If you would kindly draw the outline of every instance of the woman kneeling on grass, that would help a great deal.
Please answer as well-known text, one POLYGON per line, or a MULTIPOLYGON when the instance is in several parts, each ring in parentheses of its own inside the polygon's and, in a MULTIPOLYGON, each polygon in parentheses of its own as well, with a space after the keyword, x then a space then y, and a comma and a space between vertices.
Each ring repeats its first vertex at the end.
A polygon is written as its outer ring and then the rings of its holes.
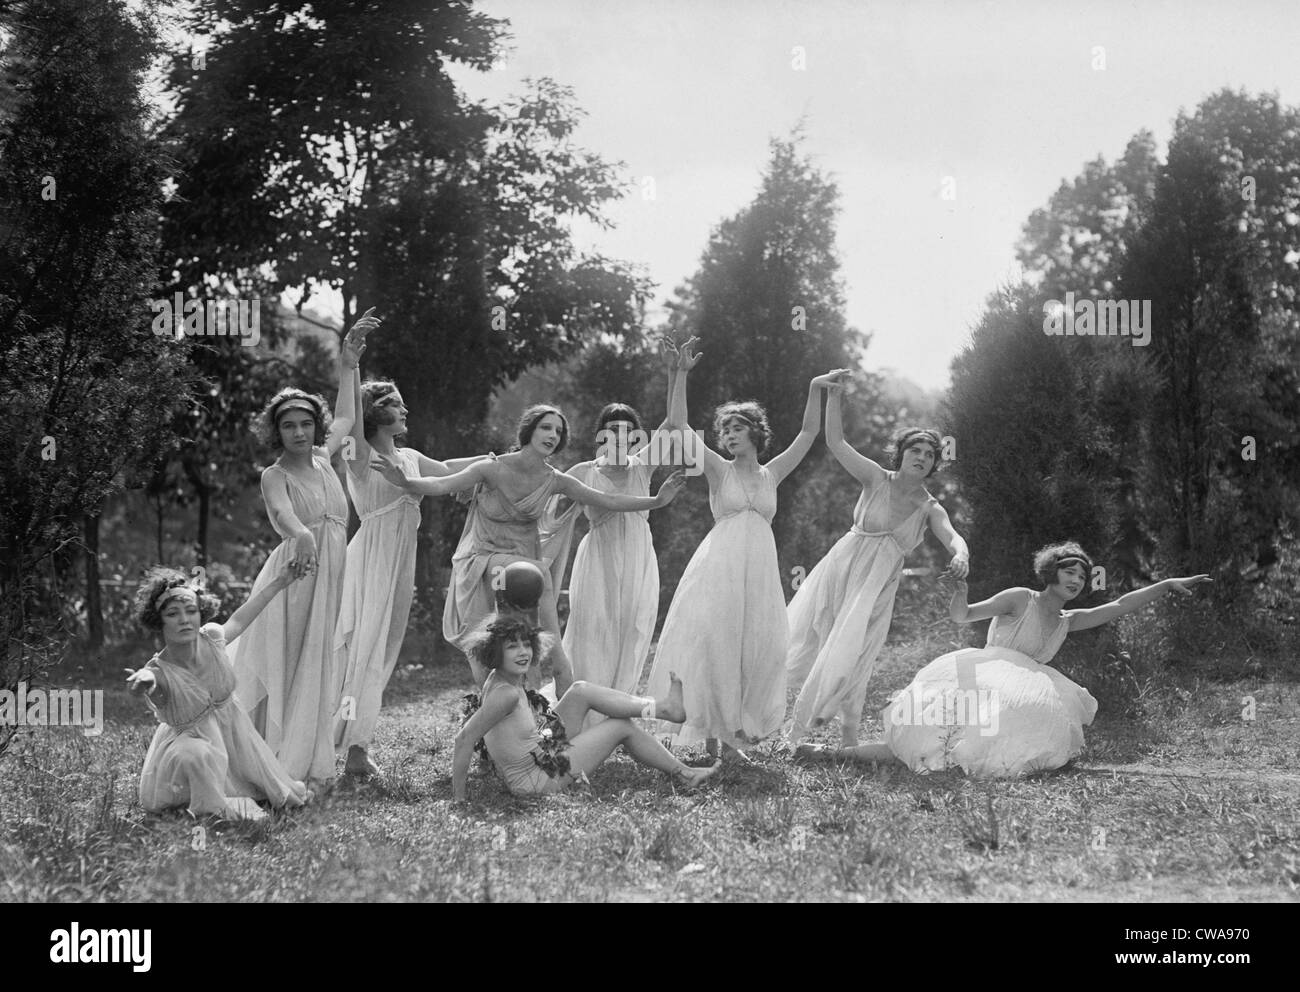
POLYGON ((142 692, 160 724, 149 747, 139 782, 139 800, 146 812, 157 812, 185 804, 194 816, 212 815, 230 819, 259 819, 267 815, 255 802, 266 799, 272 807, 302 806, 313 796, 303 782, 292 779, 233 697, 237 677, 225 651, 227 642, 236 638, 269 603, 299 575, 292 562, 287 562, 280 573, 234 612, 225 625, 202 622, 215 614, 219 604, 215 597, 191 586, 182 572, 159 566, 151 568, 136 593, 135 618, 144 628, 161 633, 166 645, 142 668, 126 679, 133 693, 142 692))
POLYGON ((959 580, 950 605, 950 617, 960 624, 992 619, 985 647, 954 650, 928 663, 883 711, 885 742, 831 750, 802 744, 794 755, 800 759, 832 758, 871 762, 901 762, 921 774, 957 766, 977 778, 1006 778, 1058 769, 1074 759, 1084 748, 1083 726, 1090 724, 1098 706, 1091 694, 1049 665, 1070 632, 1096 627, 1137 610, 1171 590, 1191 596, 1193 587, 1212 580, 1205 574, 1167 579, 1126 594, 1111 603, 1089 609, 1065 610, 1066 604, 1083 593, 1092 571, 1092 560, 1076 542, 1065 542, 1042 548, 1034 557, 1034 570, 1044 587, 1040 592, 1023 586, 1007 589, 980 603, 968 604, 966 583, 959 580))
POLYGON ((600 766, 621 744, 638 763, 670 773, 683 788, 694 789, 717 771, 719 766, 695 768, 682 764, 652 736, 634 724, 631 718, 663 719, 678 724, 685 719, 681 681, 673 675, 666 699, 639 697, 584 681, 575 681, 550 713, 541 695, 525 691, 525 680, 535 656, 542 658, 551 645, 551 637, 520 616, 491 614, 462 641, 467 655, 489 672, 481 692, 481 703, 456 735, 452 779, 454 799, 459 802, 467 799, 467 776, 474 749, 482 742, 510 792, 523 795, 540 795, 558 791, 600 766), (610 718, 582 731, 589 710, 610 718), (546 727, 539 730, 539 716, 546 727))

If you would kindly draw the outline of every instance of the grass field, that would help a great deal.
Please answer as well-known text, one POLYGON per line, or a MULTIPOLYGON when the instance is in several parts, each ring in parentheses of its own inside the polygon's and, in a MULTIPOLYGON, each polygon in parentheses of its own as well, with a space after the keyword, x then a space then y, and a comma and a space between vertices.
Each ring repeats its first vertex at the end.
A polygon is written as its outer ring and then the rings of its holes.
MULTIPOLYGON (((620 754, 591 777, 591 786, 544 800, 514 799, 489 774, 471 776, 471 806, 454 809, 450 801, 451 743, 469 676, 461 666, 399 669, 382 715, 375 753, 388 775, 374 784, 341 784, 307 809, 252 824, 197 824, 186 813, 149 817, 135 801, 136 780, 154 724, 139 701, 116 689, 106 693, 107 729, 96 739, 67 728, 29 731, 0 763, 0 901, 35 901, 780 900, 1296 901, 1300 896, 1300 687, 1295 682, 1186 680, 1144 697, 1138 716, 1115 717, 1103 709, 1089 732, 1087 750, 1071 770, 1029 780, 981 783, 953 773, 919 777, 904 770, 842 765, 797 766, 775 748, 759 750, 752 768, 726 768, 699 794, 677 794, 665 776, 642 769, 620 754), (1255 720, 1242 720, 1242 698, 1255 699, 1255 720)), ((887 650, 872 685, 869 714, 924 661, 913 650, 887 650)))

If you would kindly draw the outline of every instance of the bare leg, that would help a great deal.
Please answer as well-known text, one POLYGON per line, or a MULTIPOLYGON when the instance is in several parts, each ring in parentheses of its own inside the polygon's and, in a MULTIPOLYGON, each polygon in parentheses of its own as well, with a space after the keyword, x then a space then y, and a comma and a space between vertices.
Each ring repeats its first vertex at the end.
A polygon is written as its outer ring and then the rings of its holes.
POLYGON ((550 571, 539 562, 534 562, 542 570, 544 578, 544 590, 537 607, 539 625, 553 636, 554 642, 549 655, 555 680, 557 697, 565 695, 573 682, 573 674, 570 660, 564 650, 558 616, 557 602, 550 571))
POLYGON ((884 743, 859 744, 853 747, 834 749, 811 744, 801 744, 795 749, 794 756, 796 760, 847 760, 864 763, 890 764, 898 761, 890 748, 884 743))
MULTIPOLYGON (((575 740, 582 732, 583 725, 589 711, 594 711, 615 719, 626 719, 649 716, 646 698, 633 695, 585 681, 576 681, 558 702, 555 711, 562 721, 571 740, 575 740)), ((664 699, 654 701, 653 717, 673 723, 683 722, 686 716, 683 701, 682 684, 674 673, 670 673, 670 687, 668 695, 664 699)))
POLYGON ((627 718, 611 718, 574 737, 567 753, 573 776, 594 772, 620 744, 640 764, 672 774, 677 782, 687 788, 694 788, 721 768, 718 764, 705 768, 692 768, 685 765, 664 748, 653 736, 640 729, 627 718))
POLYGON ((859 744, 859 730, 864 700, 864 695, 855 692, 841 708, 841 748, 853 748, 859 744))

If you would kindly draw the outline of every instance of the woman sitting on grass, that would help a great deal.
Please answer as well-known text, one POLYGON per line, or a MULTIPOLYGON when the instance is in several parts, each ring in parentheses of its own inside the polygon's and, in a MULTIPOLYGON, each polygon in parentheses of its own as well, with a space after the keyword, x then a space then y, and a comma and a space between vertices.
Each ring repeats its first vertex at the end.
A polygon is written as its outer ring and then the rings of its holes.
POLYGON ((958 581, 950 606, 950 618, 961 624, 992 618, 985 648, 952 651, 927 664, 883 712, 885 742, 832 750, 802 744, 795 752, 798 759, 825 757, 871 762, 901 761, 919 774, 957 766, 979 778, 1004 778, 1061 768, 1084 749, 1083 726, 1090 724, 1098 706, 1091 694, 1049 665, 1069 632, 1093 628, 1135 611, 1171 590, 1190 596, 1191 587, 1210 580, 1207 574, 1163 580, 1096 608, 1065 611, 1063 607, 1083 591, 1092 571, 1092 560, 1077 543, 1067 542, 1042 548, 1034 557, 1034 571, 1045 587, 1041 592, 1024 587, 1009 588, 982 602, 968 606, 966 582, 958 581))
POLYGON ((133 693, 142 693, 160 722, 147 753, 139 784, 139 802, 148 813, 186 805, 193 816, 213 815, 230 819, 259 819, 266 815, 254 800, 267 800, 272 807, 303 806, 312 795, 303 782, 292 779, 234 699, 236 676, 224 648, 299 574, 288 560, 278 575, 235 611, 225 624, 203 623, 215 614, 219 604, 215 597, 191 586, 182 572, 160 566, 150 569, 135 596, 135 618, 144 628, 161 633, 166 645, 142 668, 126 679, 133 693))
POLYGON ((489 672, 481 690, 481 702, 456 735, 452 777, 454 799, 459 802, 467 798, 467 776, 473 752, 482 740, 506 787, 514 794, 540 795, 558 791, 598 768, 621 744, 638 763, 670 773, 686 790, 697 787, 719 769, 686 767, 651 736, 631 721, 637 717, 683 722, 682 683, 673 676, 667 697, 661 700, 639 697, 583 681, 575 681, 550 713, 541 695, 525 692, 525 680, 535 657, 543 657, 551 645, 551 636, 530 624, 524 616, 491 614, 462 641, 468 656, 489 672), (586 730, 581 729, 589 710, 610 717, 586 730), (539 717, 548 726, 539 731, 539 717))

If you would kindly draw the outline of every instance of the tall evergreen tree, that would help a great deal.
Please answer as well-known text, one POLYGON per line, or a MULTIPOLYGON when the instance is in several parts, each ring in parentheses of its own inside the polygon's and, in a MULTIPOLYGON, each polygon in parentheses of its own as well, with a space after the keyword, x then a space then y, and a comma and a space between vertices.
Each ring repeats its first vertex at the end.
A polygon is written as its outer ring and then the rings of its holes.
POLYGON ((44 621, 58 614, 63 599, 46 579, 51 561, 85 538, 88 598, 98 595, 97 519, 104 497, 146 472, 170 439, 170 418, 185 394, 184 344, 152 334, 149 299, 155 288, 158 210, 167 165, 152 132, 141 82, 161 47, 150 11, 134 12, 120 0, 88 5, 72 0, 45 0, 8 6, 2 22, 13 42, 5 57, 19 81, 12 116, 0 123, 0 390, 7 412, 0 420, 0 446, 9 456, 0 478, 0 601, 3 605, 2 689, 35 676, 49 655, 31 647, 51 632, 44 621))

